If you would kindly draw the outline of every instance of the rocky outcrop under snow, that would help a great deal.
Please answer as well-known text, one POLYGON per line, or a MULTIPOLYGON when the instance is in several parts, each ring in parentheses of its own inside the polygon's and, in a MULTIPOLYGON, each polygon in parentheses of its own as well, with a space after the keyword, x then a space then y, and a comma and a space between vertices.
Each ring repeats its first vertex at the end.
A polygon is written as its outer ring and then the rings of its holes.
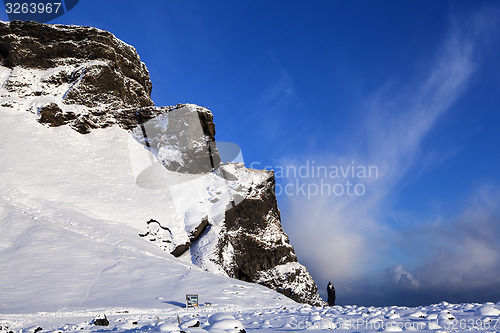
MULTIPOLYGON (((63 103, 70 105, 82 105, 92 108, 99 108, 103 107, 112 108, 140 107, 153 105, 150 96, 152 86, 146 66, 141 61, 135 49, 119 40, 110 33, 96 28, 58 25, 45 25, 34 22, 25 22, 16 21, 5 24, 0 24, 0 63, 4 66, 10 68, 54 69, 51 74, 44 77, 43 83, 50 85, 69 85, 73 87, 66 92, 63 103)), ((17 90, 16 85, 8 85, 3 88, 17 90)), ((34 90, 34 94, 46 94, 45 90, 34 90)))
POLYGON ((174 209, 172 220, 162 220, 153 215, 144 222, 143 238, 156 244, 176 257, 193 263, 210 272, 260 284, 276 290, 297 301, 318 305, 323 304, 313 280, 304 266, 298 263, 296 255, 281 224, 279 211, 274 193, 274 175, 271 171, 247 169, 242 163, 221 163, 221 154, 215 142, 215 127, 211 110, 190 104, 162 107, 153 106, 150 96, 152 87, 146 66, 142 63, 134 48, 115 38, 111 33, 88 27, 47 25, 30 22, 0 23, 0 106, 33 113, 39 123, 50 127, 68 126, 82 134, 111 126, 119 126, 130 133, 130 160, 137 185, 144 188, 170 192, 174 209))

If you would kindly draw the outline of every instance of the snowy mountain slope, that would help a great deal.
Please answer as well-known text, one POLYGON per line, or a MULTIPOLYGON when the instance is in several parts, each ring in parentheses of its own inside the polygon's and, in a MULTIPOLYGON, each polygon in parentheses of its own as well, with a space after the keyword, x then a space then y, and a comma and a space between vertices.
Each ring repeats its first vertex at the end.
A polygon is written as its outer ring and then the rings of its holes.
MULTIPOLYGON (((220 156, 215 142, 215 127, 212 114, 208 109, 190 104, 167 107, 151 107, 149 73, 133 48, 118 40, 111 34, 92 28, 43 25, 32 22, 15 22, 7 24, 0 23, 0 102, 2 117, 0 124, 1 179, 0 194, 6 204, 21 205, 22 201, 36 206, 40 214, 45 214, 49 204, 60 219, 48 217, 47 222, 66 221, 69 215, 76 220, 101 221, 105 221, 121 226, 125 238, 154 243, 162 250, 212 273, 236 278, 270 287, 297 301, 322 304, 315 284, 305 267, 299 264, 288 237, 282 229, 276 199, 273 192, 275 178, 271 172, 248 169, 241 164, 220 165, 220 156)), ((16 250, 18 243, 9 241, 4 247, 12 262, 23 253, 16 250)), ((2 226, 18 223, 6 217, 1 222, 2 226)), ((14 272, 9 271, 7 279, 13 279, 14 272)), ((29 272, 22 276, 30 281, 29 272)), ((97 268, 93 266, 90 270, 94 275, 97 268)))
POLYGON ((55 311, 66 307, 75 308, 93 308, 107 306, 150 308, 166 308, 179 307, 185 294, 198 293, 202 301, 227 306, 242 303, 258 305, 264 300, 279 306, 286 302, 282 296, 261 286, 238 283, 226 277, 217 277, 202 271, 196 267, 171 258, 156 247, 131 237, 124 226, 106 221, 97 220, 70 212, 65 212, 63 217, 59 208, 51 210, 46 202, 42 201, 23 207, 2 203, 2 214, 18 223, 10 225, 2 225, 2 236, 15 240, 16 247, 3 248, 0 262, 2 266, 0 300, 0 313, 16 312, 55 311), (40 207, 45 213, 43 217, 38 214, 40 207))

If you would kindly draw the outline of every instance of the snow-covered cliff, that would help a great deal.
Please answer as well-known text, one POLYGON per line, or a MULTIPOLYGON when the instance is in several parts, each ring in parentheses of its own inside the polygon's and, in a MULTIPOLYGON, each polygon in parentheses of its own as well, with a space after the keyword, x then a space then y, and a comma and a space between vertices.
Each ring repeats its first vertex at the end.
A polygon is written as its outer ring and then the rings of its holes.
MULTIPOLYGON (((143 242, 152 243, 181 260, 191 263, 209 272, 263 285, 276 290, 296 301, 318 305, 323 304, 313 280, 304 266, 298 263, 294 250, 282 227, 274 191, 274 174, 268 171, 248 169, 241 163, 232 162, 217 145, 212 111, 190 103, 164 107, 153 106, 150 96, 152 86, 146 66, 141 62, 134 48, 118 40, 111 33, 88 27, 46 25, 30 22, 0 23, 0 107, 3 114, 2 131, 3 179, 9 179, 0 185, 2 202, 7 205, 28 205, 35 216, 40 215, 49 220, 58 214, 77 217, 85 216, 104 221, 103 228, 109 223, 123 225, 126 232, 143 242), (50 202, 51 213, 42 212, 50 202)), ((11 256, 16 256, 16 242, 10 239, 7 247, 11 256)), ((2 225, 17 222, 9 216, 2 216, 2 225)))

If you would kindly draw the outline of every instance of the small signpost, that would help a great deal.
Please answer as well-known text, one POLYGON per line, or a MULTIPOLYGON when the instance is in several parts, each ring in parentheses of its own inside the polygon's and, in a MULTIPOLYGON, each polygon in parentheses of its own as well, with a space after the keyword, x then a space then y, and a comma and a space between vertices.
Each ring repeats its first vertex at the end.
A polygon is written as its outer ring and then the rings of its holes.
POLYGON ((198 295, 196 294, 187 294, 186 297, 186 309, 193 308, 198 308, 199 306, 198 295))

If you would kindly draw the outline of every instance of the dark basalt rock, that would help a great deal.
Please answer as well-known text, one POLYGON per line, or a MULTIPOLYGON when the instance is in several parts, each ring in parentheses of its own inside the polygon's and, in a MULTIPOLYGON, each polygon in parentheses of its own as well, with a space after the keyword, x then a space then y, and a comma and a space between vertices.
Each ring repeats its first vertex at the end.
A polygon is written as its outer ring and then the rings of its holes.
POLYGON ((259 239, 265 231, 266 226, 266 215, 269 213, 279 215, 276 204, 273 204, 274 198, 270 195, 268 198, 258 199, 244 199, 240 204, 233 207, 226 211, 225 224, 228 235, 220 245, 221 247, 230 243, 237 254, 234 259, 236 265, 231 272, 227 272, 232 276, 239 279, 252 282, 256 279, 259 271, 272 268, 279 264, 284 264, 288 262, 296 261, 297 258, 289 244, 287 238, 287 243, 277 242, 271 245, 259 242, 259 239), (228 236, 238 233, 238 238, 228 236))
MULTIPOLYGON (((37 120, 41 123, 53 127, 68 125, 75 130, 83 134, 90 133, 93 129, 104 128, 111 126, 115 124, 127 130, 132 130, 152 119, 166 113, 183 108, 187 104, 179 104, 174 106, 156 107, 149 107, 133 109, 109 110, 94 110, 90 113, 86 114, 76 115, 72 112, 63 111, 56 103, 50 103, 37 110, 41 117, 37 120)), ((207 138, 209 142, 215 142, 215 125, 213 122, 213 115, 199 111, 200 126, 204 130, 204 134, 207 138)))
POLYGON ((191 242, 195 242, 205 231, 210 225, 207 217, 205 217, 199 225, 191 232, 190 239, 191 242))
POLYGON ((274 192, 275 182, 274 174, 270 173, 266 181, 255 186, 261 188, 260 195, 254 198, 245 198, 238 204, 227 208, 225 216, 225 232, 218 244, 218 260, 225 269, 227 274, 231 277, 246 281, 260 284, 275 290, 298 302, 307 303, 318 306, 323 304, 317 292, 317 287, 308 272, 303 266, 282 276, 277 276, 273 270, 276 266, 291 263, 297 263, 297 257, 287 235, 281 225, 280 214, 274 192), (233 256, 231 265, 225 265, 223 252, 229 247, 233 249, 233 256), (294 286, 301 285, 302 291, 297 293, 294 286))
POLYGON ((77 118, 75 114, 71 112, 64 112, 60 109, 58 105, 54 103, 50 103, 38 109, 40 116, 39 121, 42 123, 49 123, 54 125, 52 126, 60 126, 64 125, 73 120, 77 118))
POLYGON ((170 253, 174 256, 177 257, 179 257, 184 253, 190 248, 191 242, 187 242, 187 243, 176 246, 174 250, 170 253))
MULTIPOLYGON (((64 65, 75 69, 72 73, 63 67, 40 80, 48 88, 68 83, 70 87, 59 105, 52 102, 38 109, 39 122, 52 126, 68 125, 84 135, 97 128, 103 128, 116 124, 128 130, 132 129, 162 114, 182 108, 185 104, 156 108, 150 97, 152 86, 147 68, 141 61, 135 49, 119 40, 109 32, 90 27, 53 25, 30 22, 13 21, 9 23, 0 23, 0 64, 10 68, 17 67, 39 69, 57 68, 64 65), (75 105, 89 107, 89 112, 76 115, 65 110, 64 105, 75 105)), ((212 114, 199 109, 197 121, 209 142, 215 142, 215 127, 212 114)), ((25 81, 7 80, 2 88, 17 95, 22 88, 30 88, 25 81)), ((40 96, 48 93, 42 89, 41 91, 32 91, 30 96, 40 96)), ((8 107, 15 107, 10 104, 4 103, 8 107)))
POLYGON ((0 23, 0 65, 11 68, 16 67, 44 69, 65 65, 71 65, 75 66, 84 65, 78 73, 61 73, 47 81, 55 84, 70 83, 78 80, 82 81, 68 92, 63 101, 67 104, 76 104, 94 107, 105 104, 113 108, 142 107, 154 105, 150 98, 152 86, 146 66, 141 61, 134 48, 122 42, 108 32, 94 28, 88 27, 40 24, 35 22, 14 21, 9 23, 0 23))
POLYGON ((109 326, 109 321, 106 316, 107 315, 99 315, 93 320, 93 324, 97 326, 109 326))
POLYGON ((203 234, 205 231, 210 225, 208 219, 209 218, 206 218, 202 220, 202 221, 191 233, 189 242, 177 246, 171 253, 173 256, 178 257, 182 255, 184 253, 190 248, 191 244, 198 240, 203 234))
POLYGON ((190 249, 191 245, 199 239, 205 232, 210 226, 210 224, 206 216, 197 227, 196 227, 190 232, 188 241, 182 244, 175 244, 171 245, 173 240, 171 230, 167 227, 161 225, 161 223, 156 220, 152 219, 147 222, 148 228, 148 232, 139 234, 140 237, 148 237, 149 241, 156 243, 159 247, 176 257, 179 257, 183 254, 190 249), (152 224, 153 228, 150 228, 152 224))

